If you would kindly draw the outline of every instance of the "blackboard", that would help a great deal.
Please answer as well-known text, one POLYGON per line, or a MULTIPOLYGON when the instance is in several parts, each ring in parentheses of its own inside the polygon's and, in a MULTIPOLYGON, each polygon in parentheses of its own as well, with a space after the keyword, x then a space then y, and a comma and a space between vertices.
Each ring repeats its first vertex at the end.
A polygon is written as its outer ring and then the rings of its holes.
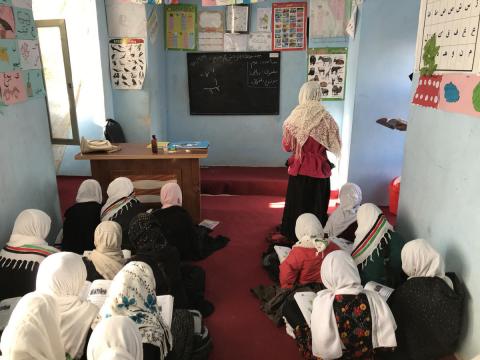
POLYGON ((188 75, 190 110, 190 115, 279 115, 280 69, 280 52, 236 52, 234 53, 187 53, 188 75))

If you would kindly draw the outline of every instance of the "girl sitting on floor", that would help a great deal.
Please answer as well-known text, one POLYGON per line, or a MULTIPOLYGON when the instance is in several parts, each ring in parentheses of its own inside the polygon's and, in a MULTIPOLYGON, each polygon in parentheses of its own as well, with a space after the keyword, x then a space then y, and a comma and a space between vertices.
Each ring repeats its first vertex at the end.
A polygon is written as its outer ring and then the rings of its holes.
POLYGON ((85 266, 80 255, 69 252, 62 252, 50 256, 41 263, 38 272, 36 282, 36 289, 38 292, 50 295, 55 299, 60 317, 60 334, 65 348, 65 352, 70 359, 80 359, 84 354, 91 325, 99 310, 97 306, 79 298, 80 293, 85 284, 87 273, 85 266))
POLYGON ((396 289, 389 300, 392 311, 398 323, 397 337, 399 345, 396 355, 398 359, 438 359, 454 353, 460 336, 464 307, 465 292, 463 286, 454 273, 445 274, 444 261, 438 252, 426 241, 421 239, 408 242, 403 248, 401 254, 403 271, 408 275, 408 280, 396 289))
POLYGON ((98 181, 91 179, 83 181, 80 186, 76 198, 76 204, 72 206, 66 211, 64 216, 62 250, 76 253, 82 255, 85 250, 91 250, 94 246, 94 233, 97 226, 100 222, 100 215, 102 204, 102 190, 98 181))
POLYGON ((22 296, 34 290, 37 273, 40 263, 48 256, 59 251, 49 246, 45 239, 49 234, 51 223, 50 217, 42 211, 34 209, 29 209, 21 212, 18 216, 16 220, 9 240, 0 252, 0 284, 4 284, 0 288, 0 300, 22 296))
POLYGON ((328 237, 335 237, 345 239, 351 242, 353 242, 355 238, 355 232, 358 226, 357 223, 357 213, 362 201, 362 193, 360 187, 353 183, 347 183, 340 188, 339 196, 340 204, 329 217, 324 229, 324 230, 328 237))
POLYGON ((374 204, 368 203, 361 205, 357 213, 357 219, 358 227, 355 233, 356 237, 353 246, 353 250, 351 254, 355 262, 358 265, 363 285, 371 280, 395 289, 399 285, 404 281, 401 262, 401 251, 405 242, 399 233, 395 232, 380 209, 374 204))

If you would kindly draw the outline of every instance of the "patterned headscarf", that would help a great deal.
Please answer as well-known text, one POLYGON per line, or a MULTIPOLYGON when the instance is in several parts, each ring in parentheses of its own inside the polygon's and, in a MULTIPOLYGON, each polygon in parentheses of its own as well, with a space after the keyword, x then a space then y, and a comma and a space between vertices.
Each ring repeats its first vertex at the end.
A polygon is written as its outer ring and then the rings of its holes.
POLYGON ((146 263, 134 261, 127 264, 115 277, 108 292, 107 298, 99 313, 94 323, 94 327, 103 319, 115 316, 127 316, 134 321, 142 336, 142 343, 148 343, 157 346, 160 350, 161 359, 165 358, 173 344, 171 332, 161 316, 161 312, 157 305, 157 299, 155 293, 156 286, 153 271, 146 263))
POLYGON ((167 241, 162 232, 160 225, 152 215, 147 213, 140 213, 133 218, 129 226, 129 238, 135 249, 136 253, 158 253, 164 249, 167 244, 167 241))

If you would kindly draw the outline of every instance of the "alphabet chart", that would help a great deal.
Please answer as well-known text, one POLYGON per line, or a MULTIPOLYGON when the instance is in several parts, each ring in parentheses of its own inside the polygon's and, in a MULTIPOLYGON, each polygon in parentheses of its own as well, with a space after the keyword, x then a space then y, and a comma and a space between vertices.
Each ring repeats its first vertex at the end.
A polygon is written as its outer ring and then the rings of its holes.
POLYGON ((479 68, 480 46, 480 38, 478 34, 480 23, 480 0, 422 0, 420 18, 419 29, 417 37, 417 50, 416 71, 423 67, 423 48, 426 42, 435 34, 437 43, 440 48, 439 53, 436 59, 437 66, 437 71, 442 72, 450 71, 463 72, 478 72, 479 68))

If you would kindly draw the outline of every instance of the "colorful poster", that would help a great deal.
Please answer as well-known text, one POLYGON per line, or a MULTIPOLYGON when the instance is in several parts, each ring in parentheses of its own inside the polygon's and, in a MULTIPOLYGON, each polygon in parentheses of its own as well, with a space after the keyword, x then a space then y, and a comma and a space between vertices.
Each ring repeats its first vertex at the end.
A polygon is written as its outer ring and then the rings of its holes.
POLYGON ((308 54, 308 70, 307 77, 308 81, 317 81, 320 83, 322 94, 322 99, 327 100, 340 100, 344 99, 345 90, 346 74, 347 50, 346 48, 325 48, 323 49, 309 49, 308 54))
POLYGON ((21 68, 24 70, 36 69, 40 69, 42 64, 41 63, 39 42, 36 40, 19 40, 18 45, 21 63, 21 68))
POLYGON ((271 33, 262 32, 259 32, 255 33, 250 33, 248 37, 248 43, 247 50, 250 51, 271 51, 272 43, 271 39, 272 39, 271 33))
POLYGON ((12 4, 14 7, 18 7, 28 9, 32 9, 32 0, 12 0, 12 4))
POLYGON ((309 32, 310 38, 328 38, 345 36, 345 31, 347 24, 346 16, 347 14, 346 1, 330 0, 311 0, 309 12, 310 16, 309 27, 309 32))
POLYGON ((0 6, 0 39, 15 39, 15 22, 12 7, 8 6, 0 6))
POLYGON ((115 89, 142 89, 143 83, 145 78, 146 66, 145 48, 143 39, 137 39, 131 38, 129 39, 112 39, 109 43, 110 64, 112 87, 115 89))
POLYGON ((198 15, 198 47, 199 51, 223 51, 224 47, 224 11, 220 10, 215 10, 211 11, 207 10, 201 10, 198 15))
POLYGON ((248 4, 246 5, 250 4, 262 2, 265 0, 236 0, 235 3, 238 4, 248 4))
POLYGON ((26 101, 27 98, 25 86, 22 75, 20 71, 14 71, 12 72, 8 72, 0 73, 0 102, 4 105, 10 105, 26 101))
POLYGON ((439 103, 440 91, 440 87, 442 79, 442 75, 437 75, 435 76, 421 76, 415 93, 412 102, 413 104, 418 105, 425 107, 437 108, 439 103))
POLYGON ((165 33, 166 39, 166 48, 173 50, 195 50, 197 46, 196 41, 197 34, 196 33, 196 5, 178 4, 180 5, 171 5, 165 6, 165 23, 166 29, 165 33))
POLYGON ((35 25, 35 20, 34 22, 33 14, 31 9, 27 9, 14 7, 13 10, 15 19, 16 37, 19 39, 30 40, 34 40, 38 39, 37 29, 35 25))
POLYGON ((439 89, 439 98, 438 109, 441 110, 454 113, 461 113, 474 116, 480 116, 480 76, 476 75, 458 74, 444 74, 440 82, 439 89))
POLYGON ((480 3, 475 0, 464 1, 452 0, 433 1, 431 0, 422 0, 420 8, 420 18, 418 30, 417 41, 416 69, 417 71, 424 66, 423 61, 423 53, 425 44, 435 33, 437 46, 440 46, 439 53, 436 59, 437 71, 442 72, 448 71, 479 72, 480 68, 480 36, 478 36, 480 21, 480 3))
POLYGON ((34 69, 35 70, 31 70, 23 71, 23 78, 25 83, 26 93, 28 98, 36 98, 45 96, 45 91, 43 78, 42 71, 34 69))
POLYGON ((225 33, 224 36, 224 51, 227 52, 243 52, 247 51, 248 39, 248 35, 246 34, 237 34, 225 33))
POLYGON ((18 51, 17 44, 17 40, 0 40, 0 72, 6 72, 15 70, 20 68, 20 57, 18 51))
POLYGON ((271 23, 272 9, 270 8, 258 8, 256 14, 256 31, 259 32, 267 32, 271 33, 272 29, 271 27, 271 23))
POLYGON ((272 44, 272 48, 274 51, 279 50, 305 50, 306 46, 306 34, 307 12, 307 2, 291 2, 289 3, 273 3, 272 8, 273 33, 272 44))
POLYGON ((138 37, 147 38, 147 24, 145 6, 133 3, 120 3, 115 0, 106 0, 105 2, 107 18, 108 31, 110 37, 138 37))

